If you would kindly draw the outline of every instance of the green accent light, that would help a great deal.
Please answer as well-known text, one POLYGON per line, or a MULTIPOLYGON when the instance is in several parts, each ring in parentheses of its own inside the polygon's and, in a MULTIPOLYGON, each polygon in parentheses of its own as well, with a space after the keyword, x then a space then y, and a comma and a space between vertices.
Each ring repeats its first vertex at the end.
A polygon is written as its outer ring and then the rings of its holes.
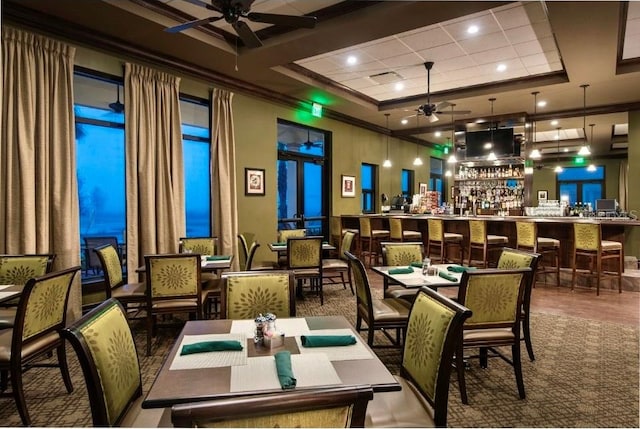
POLYGON ((313 102, 315 103, 312 103, 312 115, 315 117, 321 118, 322 117, 322 113, 323 107, 321 104, 317 103, 313 102))
POLYGON ((585 162, 585 158, 583 157, 575 157, 574 160, 574 164, 579 165, 583 165, 585 162))
POLYGON ((533 167, 533 160, 529 159, 526 159, 525 162, 525 167, 533 167))
POLYGON ((444 148, 444 153, 445 155, 449 153, 449 148, 450 147, 446 146, 444 148))

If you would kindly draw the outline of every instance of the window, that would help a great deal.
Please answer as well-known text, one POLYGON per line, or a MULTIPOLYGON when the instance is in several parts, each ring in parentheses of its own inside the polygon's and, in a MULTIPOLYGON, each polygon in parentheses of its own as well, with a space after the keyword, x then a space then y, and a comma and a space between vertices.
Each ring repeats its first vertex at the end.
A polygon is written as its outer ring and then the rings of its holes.
POLYGON ((362 197, 361 203, 362 213, 375 213, 375 196, 376 192, 375 188, 376 176, 376 167, 375 165, 363 163, 361 167, 362 197))
POLYGON ((589 172, 586 167, 565 167, 562 173, 557 174, 557 183, 560 199, 567 199, 570 205, 574 205, 578 203, 586 204, 590 203, 592 208, 595 208, 595 199, 603 199, 605 172, 603 166, 598 166, 594 172, 589 172))
POLYGON ((443 172, 444 168, 442 159, 430 157, 430 169, 429 190, 439 191, 438 198, 438 205, 442 205, 444 193, 443 184, 443 172))
POLYGON ((414 186, 414 170, 407 170, 403 169, 401 173, 401 193, 403 197, 404 197, 406 201, 411 201, 413 196, 415 187, 414 186))

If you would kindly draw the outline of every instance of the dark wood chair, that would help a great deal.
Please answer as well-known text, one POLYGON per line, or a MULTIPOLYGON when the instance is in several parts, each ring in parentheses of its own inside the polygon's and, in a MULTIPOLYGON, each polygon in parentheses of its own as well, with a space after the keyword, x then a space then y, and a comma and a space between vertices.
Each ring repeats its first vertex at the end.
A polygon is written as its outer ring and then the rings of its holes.
MULTIPOLYGON (((530 221, 516 221, 516 249, 532 252, 540 255, 536 272, 536 278, 542 274, 545 285, 547 282, 547 273, 554 273, 556 280, 556 286, 560 286, 560 261, 561 247, 560 240, 546 237, 539 237, 538 232, 537 223, 530 221), (553 265, 549 264, 549 259, 553 260, 553 265)), ((533 287, 535 287, 535 278, 533 282, 533 287)))
POLYGON ((444 221, 441 219, 427 219, 428 231, 427 256, 433 258, 431 253, 433 249, 437 249, 437 254, 441 263, 447 263, 449 260, 449 248, 453 247, 458 250, 459 260, 458 264, 462 265, 464 257, 463 244, 463 234, 445 232, 444 221))
POLYGON ((496 252, 508 244, 508 237, 499 235, 487 234, 487 224, 486 220, 471 219, 468 221, 469 229, 468 265, 472 267, 472 260, 474 250, 481 252, 481 257, 480 264, 483 268, 487 268, 489 265, 489 257, 491 252, 496 252))
POLYGON ((119 261, 122 257, 117 237, 113 236, 83 236, 85 251, 85 271, 93 270, 93 274, 98 274, 102 268, 100 261, 97 255, 94 251, 95 248, 109 244, 110 244, 117 250, 119 261))
POLYGON ((131 305, 135 305, 135 311, 144 309, 146 301, 146 284, 143 282, 129 283, 125 282, 125 278, 123 272, 119 254, 112 244, 107 244, 94 249, 101 264, 104 275, 105 291, 105 296, 103 301, 113 297, 123 304, 128 313, 131 305))
POLYGON ((595 277, 596 281, 596 295, 599 295, 600 286, 601 280, 605 277, 612 280, 615 279, 618 281, 618 292, 622 293, 622 276, 624 260, 623 244, 621 242, 606 240, 602 240, 602 228, 601 224, 589 223, 574 223, 574 241, 572 271, 572 283, 571 290, 574 290, 577 277, 579 276, 595 277), (587 259, 588 263, 588 272, 578 271, 577 266, 579 256, 587 259), (605 265, 610 259, 616 263, 616 271, 607 270, 605 265))
POLYGON ((308 280, 311 291, 316 291, 320 298, 321 306, 324 302, 323 287, 323 276, 322 245, 323 237, 319 236, 309 236, 305 237, 289 237, 287 241, 287 269, 293 273, 297 286, 297 294, 301 296, 304 282, 308 280))
POLYGON ((346 258, 344 252, 351 252, 351 248, 355 238, 356 234, 352 232, 348 231, 344 233, 343 238, 338 248, 339 256, 338 258, 323 258, 322 262, 323 268, 323 281, 327 280, 326 284, 340 283, 344 286, 345 290, 348 283, 353 296, 355 293, 353 288, 351 270, 346 258), (336 281, 337 278, 339 278, 339 282, 336 281), (345 275, 347 276, 345 280, 345 275))
MULTIPOLYGON (((422 264, 424 256, 424 246, 422 242, 381 242, 383 266, 402 266, 406 267, 412 264, 422 264)), ((419 289, 408 289, 395 283, 384 276, 383 283, 384 297, 389 298, 398 298, 407 299, 412 302, 415 297, 419 289)), ((422 268, 414 268, 419 270, 422 268)))

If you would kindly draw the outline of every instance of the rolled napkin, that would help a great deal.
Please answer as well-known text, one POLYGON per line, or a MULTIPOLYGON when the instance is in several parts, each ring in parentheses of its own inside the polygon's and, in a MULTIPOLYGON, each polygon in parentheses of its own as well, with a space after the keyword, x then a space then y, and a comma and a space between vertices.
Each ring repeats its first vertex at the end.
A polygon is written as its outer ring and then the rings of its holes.
POLYGON ((356 344, 356 340, 354 336, 350 335, 302 335, 301 338, 302 345, 305 347, 321 347, 344 346, 356 344))
POLYGON ((467 267, 456 265, 452 265, 454 266, 448 266, 447 269, 448 271, 456 273, 462 273, 466 271, 476 270, 476 267, 467 267))
POLYGON ((290 352, 285 350, 278 352, 274 355, 276 366, 278 378, 280 383, 283 390, 295 388, 297 381, 293 374, 291 366, 291 356, 290 352))
POLYGON ((206 259, 208 261, 229 260, 229 256, 223 255, 213 255, 211 256, 207 256, 206 259))
POLYGON ((220 340, 218 341, 206 341, 189 344, 183 346, 180 355, 186 355, 198 353, 218 351, 239 351, 243 349, 242 345, 239 341, 233 340, 220 340))
POLYGON ((458 282, 458 279, 455 277, 443 271, 439 271, 438 274, 441 277, 450 281, 454 282, 458 282))
POLYGON ((388 273, 393 275, 396 274, 409 274, 414 272, 412 271, 414 271, 412 267, 408 266, 409 267, 402 267, 389 269, 388 273))
POLYGON ((411 262, 409 265, 412 267, 421 268, 423 267, 423 263, 421 262, 411 262))

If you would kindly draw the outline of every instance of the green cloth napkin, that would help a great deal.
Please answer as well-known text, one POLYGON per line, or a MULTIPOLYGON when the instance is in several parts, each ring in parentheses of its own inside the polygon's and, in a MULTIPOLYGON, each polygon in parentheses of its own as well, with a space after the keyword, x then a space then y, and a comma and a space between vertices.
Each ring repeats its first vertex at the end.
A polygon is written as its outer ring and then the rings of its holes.
POLYGON ((185 345, 182 348, 180 355, 186 355, 205 352, 220 351, 239 351, 243 349, 242 345, 239 341, 233 340, 221 340, 219 341, 206 341, 185 345))
POLYGON ((412 262, 409 264, 411 267, 422 268, 423 264, 422 262, 412 262))
POLYGON ((280 351, 274 355, 276 366, 278 378, 280 383, 283 390, 295 388, 297 381, 293 374, 291 366, 291 355, 289 351, 280 351))
POLYGON ((356 344, 356 340, 354 336, 350 335, 302 335, 301 338, 302 345, 305 347, 321 347, 344 346, 356 344))
POLYGON ((448 266, 447 269, 448 271, 456 273, 462 273, 466 271, 476 270, 476 267, 467 267, 456 265, 453 266, 448 266))
POLYGON ((402 267, 389 269, 388 273, 392 275, 397 274, 408 274, 413 273, 414 269, 410 266, 407 267, 402 267))
POLYGON ((458 282, 458 279, 455 277, 443 271, 439 271, 438 274, 441 277, 450 281, 454 282, 458 282))
POLYGON ((211 256, 207 256, 206 259, 208 261, 229 260, 229 256, 221 255, 213 255, 211 256))

